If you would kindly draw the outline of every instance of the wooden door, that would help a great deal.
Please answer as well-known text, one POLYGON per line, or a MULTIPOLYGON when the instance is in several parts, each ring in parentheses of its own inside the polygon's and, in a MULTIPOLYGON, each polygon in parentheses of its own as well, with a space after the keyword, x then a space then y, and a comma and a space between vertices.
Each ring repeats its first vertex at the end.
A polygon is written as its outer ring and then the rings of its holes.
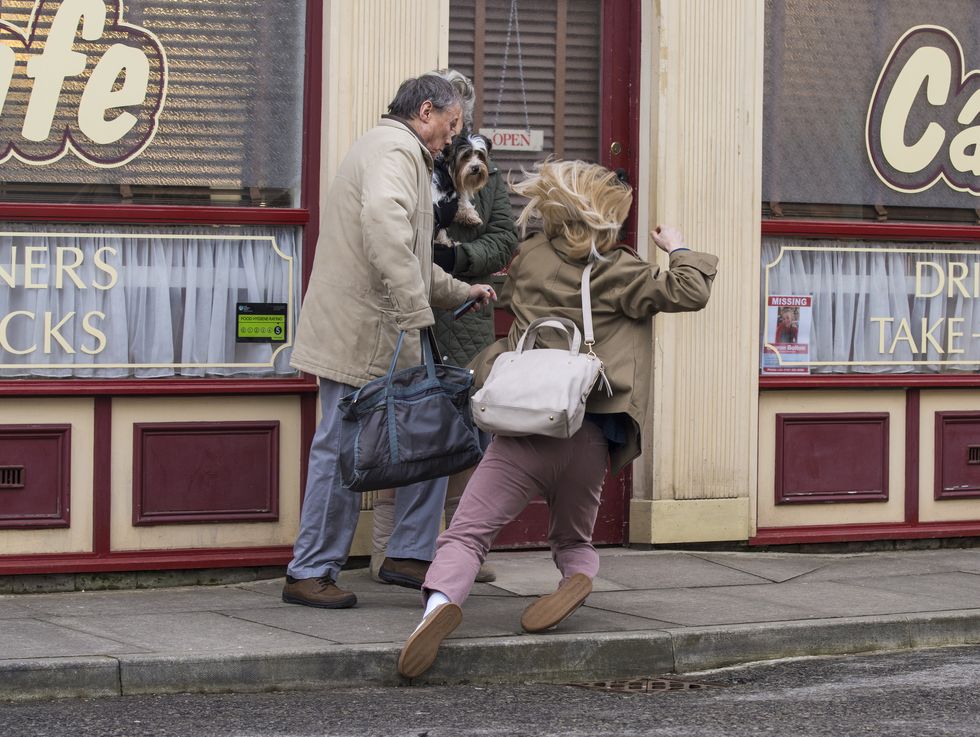
MULTIPOLYGON (((519 179, 521 172, 547 156, 594 161, 619 171, 621 176, 634 184, 637 167, 639 76, 640 0, 451 0, 449 64, 471 78, 478 92, 473 122, 477 129, 531 132, 521 142, 541 137, 541 150, 506 150, 499 144, 493 151, 493 160, 506 175, 519 179)), ((631 476, 628 470, 615 478, 607 475, 594 534, 595 543, 620 544, 628 539, 628 507, 631 494, 631 476)), ((495 549, 545 546, 548 516, 545 502, 537 500, 501 532, 495 543, 495 549)), ((497 335, 505 335, 510 324, 509 315, 497 312, 497 335)), ((624 241, 635 245, 635 212, 627 223, 624 241)), ((513 200, 516 214, 523 203, 515 196, 513 200)))

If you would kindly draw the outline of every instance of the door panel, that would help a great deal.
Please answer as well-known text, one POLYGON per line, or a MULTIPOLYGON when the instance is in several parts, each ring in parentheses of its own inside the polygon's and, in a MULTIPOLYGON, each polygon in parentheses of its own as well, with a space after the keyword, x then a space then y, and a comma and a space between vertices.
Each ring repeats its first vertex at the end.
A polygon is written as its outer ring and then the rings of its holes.
MULTIPOLYGON (((639 50, 639 0, 451 0, 450 9, 449 65, 472 78, 477 91, 474 127, 542 131, 542 151, 511 151, 495 148, 491 155, 506 177, 519 180, 522 171, 548 156, 593 161, 614 169, 623 168, 623 175, 632 182, 635 165, 636 56, 639 50)), ((627 538, 627 510, 632 487, 629 471, 617 477, 606 476, 594 537, 595 543, 622 544, 627 538)), ((536 547, 547 544, 547 506, 538 499, 500 533, 494 548, 536 547)), ((511 319, 500 311, 495 317, 498 337, 506 335, 511 319)), ((623 238, 632 245, 636 243, 629 223, 623 238)), ((521 198, 511 195, 516 215, 522 206, 521 198)))

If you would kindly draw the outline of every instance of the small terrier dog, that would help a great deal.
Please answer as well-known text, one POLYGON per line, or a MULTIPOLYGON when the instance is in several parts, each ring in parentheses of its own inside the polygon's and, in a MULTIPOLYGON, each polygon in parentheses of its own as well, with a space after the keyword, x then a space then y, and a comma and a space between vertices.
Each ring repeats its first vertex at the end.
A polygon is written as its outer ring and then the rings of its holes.
POLYGON ((482 221, 472 202, 472 197, 485 186, 489 178, 488 156, 492 146, 490 140, 484 136, 464 131, 452 138, 451 143, 435 161, 432 177, 432 196, 437 218, 437 231, 434 242, 448 246, 454 245, 445 230, 450 223, 442 220, 437 215, 456 211, 451 221, 472 226, 481 225, 482 221))

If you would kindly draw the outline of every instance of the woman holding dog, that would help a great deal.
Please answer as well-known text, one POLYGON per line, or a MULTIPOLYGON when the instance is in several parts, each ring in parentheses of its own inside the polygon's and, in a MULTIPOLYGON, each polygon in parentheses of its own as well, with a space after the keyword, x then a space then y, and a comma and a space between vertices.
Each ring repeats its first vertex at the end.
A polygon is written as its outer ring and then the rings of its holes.
MULTIPOLYGON (((491 275, 507 266, 517 245, 514 217, 505 181, 499 169, 490 160, 488 181, 474 196, 473 203, 482 223, 472 226, 453 221, 456 210, 441 210, 436 202, 437 227, 446 227, 453 246, 433 243, 433 261, 453 277, 472 284, 486 282, 491 275)), ((465 367, 472 358, 494 341, 493 309, 471 311, 454 320, 451 310, 434 309, 435 321, 434 329, 445 363, 465 367)), ((386 544, 393 525, 394 491, 376 493, 374 508, 372 575, 378 580, 384 580, 379 568, 384 564, 386 544)), ((458 71, 452 69, 435 72, 452 84, 462 100, 462 113, 455 132, 472 131, 475 100, 475 90, 470 80, 458 71)), ((446 525, 450 524, 470 475, 472 469, 449 477, 445 505, 446 525)), ((476 578, 481 582, 494 581, 495 574, 489 565, 483 564, 476 578)), ((425 573, 420 571, 419 586, 425 573)))
MULTIPOLYGON (((487 348, 470 364, 476 371, 476 383, 481 386, 498 354, 515 349, 517 341, 532 320, 549 314, 569 318, 582 326, 581 283, 584 267, 592 261, 591 295, 596 351, 603 361, 613 396, 595 391, 589 396, 584 424, 572 438, 495 436, 468 484, 452 523, 438 539, 436 554, 423 583, 425 609, 421 623, 405 643, 398 661, 399 674, 414 679, 433 664, 441 643, 462 621, 461 607, 496 534, 537 496, 544 496, 549 508, 549 539, 553 560, 563 576, 556 591, 533 602, 524 612, 520 623, 527 632, 542 632, 560 623, 586 600, 599 567, 599 557, 591 542, 607 463, 616 474, 639 454, 650 389, 645 377, 652 361, 651 322, 657 312, 700 311, 708 301, 718 258, 689 250, 677 229, 663 226, 651 234, 654 243, 669 255, 668 271, 643 261, 632 251, 618 245, 618 235, 632 203, 632 192, 613 172, 592 163, 550 160, 536 166, 534 172, 512 189, 530 200, 517 222, 525 229, 532 215, 541 219, 544 232, 524 242, 510 268, 500 303, 516 316, 508 336, 487 348)), ((543 341, 550 348, 567 347, 565 336, 553 331, 543 341)))

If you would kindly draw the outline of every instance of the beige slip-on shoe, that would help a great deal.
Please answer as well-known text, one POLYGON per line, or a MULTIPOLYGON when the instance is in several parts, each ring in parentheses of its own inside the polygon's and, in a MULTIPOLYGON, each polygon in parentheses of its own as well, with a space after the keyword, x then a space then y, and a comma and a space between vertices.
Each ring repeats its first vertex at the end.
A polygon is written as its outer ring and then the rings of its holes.
POLYGON ((415 678, 423 674, 431 667, 435 660, 442 641, 457 628, 462 619, 461 609, 457 604, 449 602, 441 605, 431 612, 405 643, 398 659, 398 671, 404 678, 415 678))
POLYGON ((532 633, 542 632, 555 626, 569 616, 582 605, 592 590, 592 580, 584 574, 579 573, 574 575, 563 585, 551 594, 539 598, 525 609, 521 619, 522 628, 527 632, 532 633))

